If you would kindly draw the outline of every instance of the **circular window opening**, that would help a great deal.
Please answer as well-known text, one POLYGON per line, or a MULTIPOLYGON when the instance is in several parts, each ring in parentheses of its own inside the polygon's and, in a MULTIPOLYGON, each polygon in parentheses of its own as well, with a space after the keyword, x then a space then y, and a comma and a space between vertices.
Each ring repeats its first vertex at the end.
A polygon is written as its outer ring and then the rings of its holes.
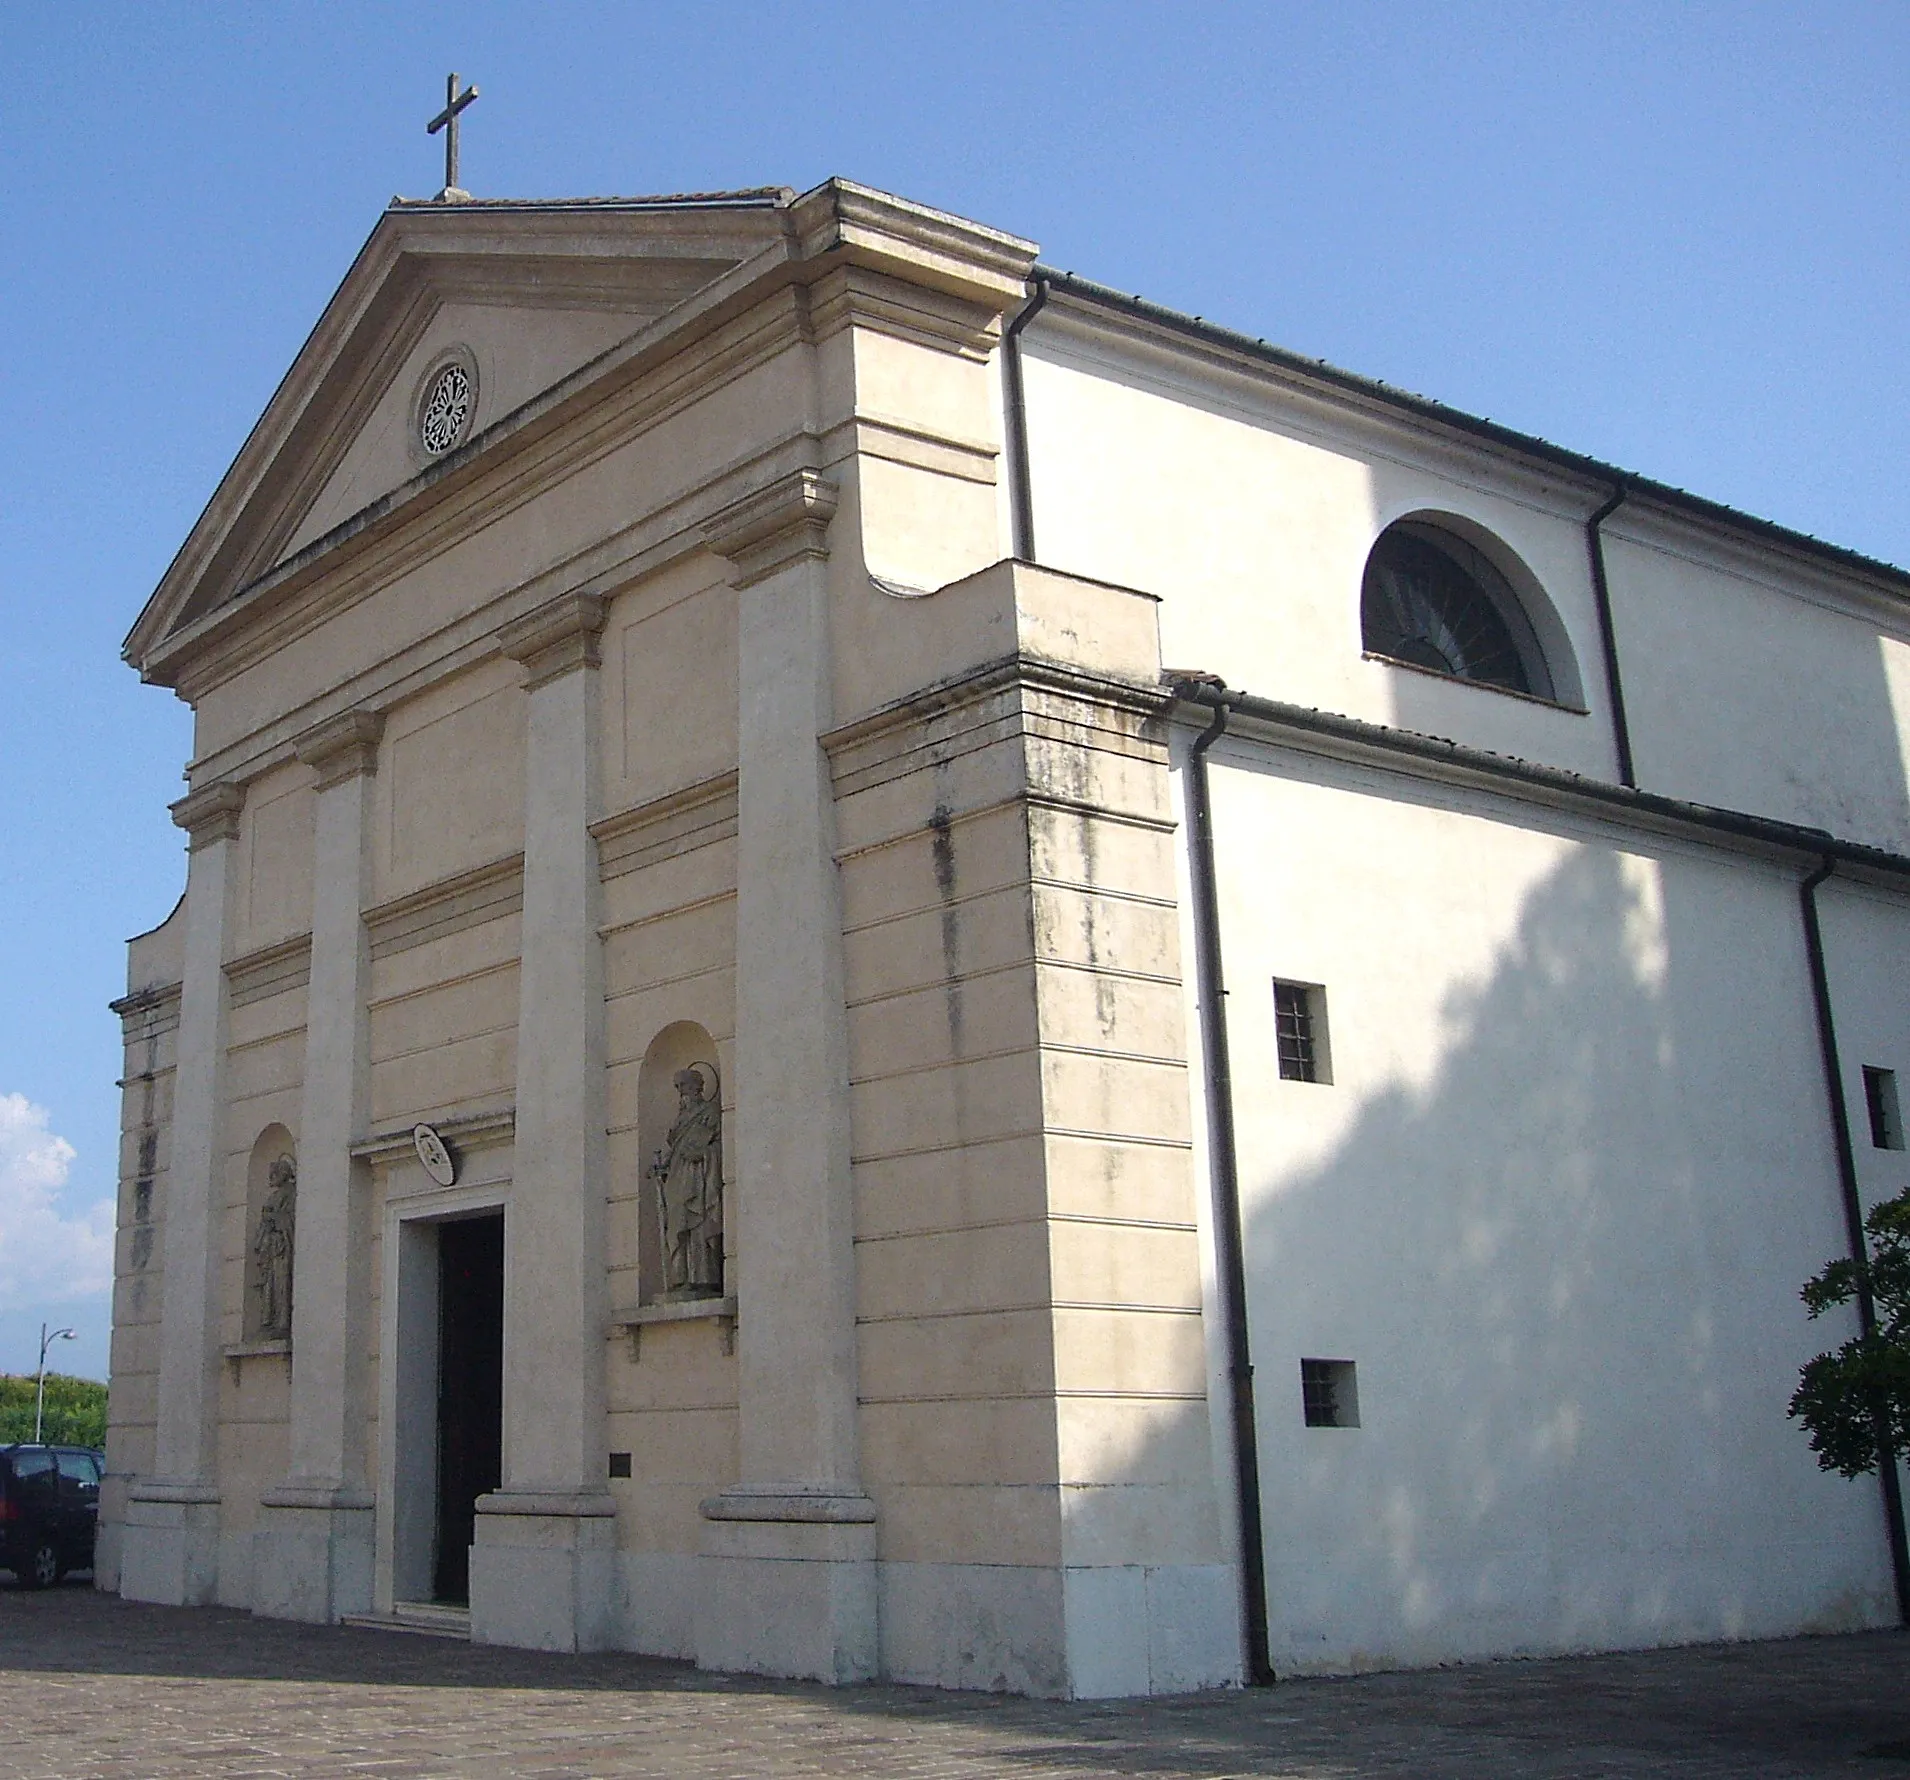
POLYGON ((1437 673, 1547 699, 1555 698, 1553 681, 1524 610, 1504 574, 1479 549, 1451 533, 1418 521, 1402 521, 1387 529, 1370 552, 1362 585, 1362 645, 1368 653, 1437 673))
POLYGON ((461 443, 468 433, 475 406, 476 386, 472 370, 459 358, 451 359, 427 378, 418 408, 418 440, 424 451, 432 457, 441 456, 461 443))

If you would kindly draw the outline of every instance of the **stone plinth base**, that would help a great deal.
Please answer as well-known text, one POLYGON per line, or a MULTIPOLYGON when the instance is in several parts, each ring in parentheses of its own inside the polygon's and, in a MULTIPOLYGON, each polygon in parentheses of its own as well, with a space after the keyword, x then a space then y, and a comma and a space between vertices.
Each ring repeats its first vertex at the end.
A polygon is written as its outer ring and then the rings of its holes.
POLYGON ((846 1684, 874 1679, 880 1669, 875 1510, 866 1497, 737 1491, 703 1502, 705 1525, 694 1625, 698 1667, 846 1684))
POLYGON ((252 1610, 263 1615, 315 1623, 335 1623, 347 1615, 369 1613, 373 1604, 373 1500, 366 1492, 289 1483, 261 1495, 261 1518, 254 1536, 252 1610))
POLYGON ((470 1566, 471 1641, 562 1652, 615 1648, 617 1640, 618 1562, 614 1501, 607 1495, 500 1491, 479 1498, 470 1566))
POLYGON ((120 1538, 120 1592, 123 1598, 170 1605, 206 1605, 216 1601, 219 1570, 219 1495, 215 1486, 199 1481, 150 1480, 131 1484, 127 1493, 126 1518, 120 1538))

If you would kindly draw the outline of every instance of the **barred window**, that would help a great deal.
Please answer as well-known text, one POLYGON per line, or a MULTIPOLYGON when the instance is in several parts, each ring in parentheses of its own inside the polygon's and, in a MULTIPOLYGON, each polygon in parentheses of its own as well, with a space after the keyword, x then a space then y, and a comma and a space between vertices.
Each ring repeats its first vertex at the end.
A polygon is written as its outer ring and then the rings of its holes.
POLYGON ((1300 1362, 1304 1424, 1309 1427, 1355 1428, 1360 1425, 1359 1418, 1355 1363, 1351 1361, 1304 1358, 1300 1362))
POLYGON ((1316 985, 1276 980, 1274 986, 1275 1033, 1279 1075, 1284 1080, 1323 1083, 1332 1081, 1326 1048, 1324 990, 1316 985))

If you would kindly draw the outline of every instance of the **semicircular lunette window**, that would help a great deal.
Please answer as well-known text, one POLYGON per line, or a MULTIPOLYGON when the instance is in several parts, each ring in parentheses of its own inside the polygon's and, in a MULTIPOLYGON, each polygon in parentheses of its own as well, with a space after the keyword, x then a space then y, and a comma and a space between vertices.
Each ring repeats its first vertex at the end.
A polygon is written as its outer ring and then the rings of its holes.
POLYGON ((1547 699, 1556 697, 1552 679, 1529 621, 1505 576, 1483 553, 1456 535, 1423 523, 1404 520, 1390 527, 1375 544, 1365 567, 1361 611, 1363 647, 1368 653, 1453 677, 1547 699))

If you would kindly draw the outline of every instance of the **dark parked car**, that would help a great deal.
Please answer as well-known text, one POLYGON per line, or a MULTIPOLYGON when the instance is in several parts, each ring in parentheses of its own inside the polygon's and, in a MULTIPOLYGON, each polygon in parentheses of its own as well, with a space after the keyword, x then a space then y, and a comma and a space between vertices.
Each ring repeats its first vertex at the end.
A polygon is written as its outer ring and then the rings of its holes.
POLYGON ((68 1570, 92 1567, 104 1453, 89 1448, 24 1444, 0 1446, 0 1567, 11 1568, 24 1588, 51 1587, 68 1570))

